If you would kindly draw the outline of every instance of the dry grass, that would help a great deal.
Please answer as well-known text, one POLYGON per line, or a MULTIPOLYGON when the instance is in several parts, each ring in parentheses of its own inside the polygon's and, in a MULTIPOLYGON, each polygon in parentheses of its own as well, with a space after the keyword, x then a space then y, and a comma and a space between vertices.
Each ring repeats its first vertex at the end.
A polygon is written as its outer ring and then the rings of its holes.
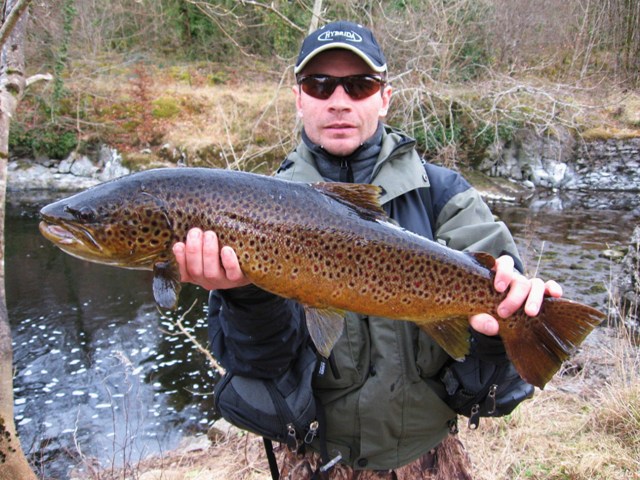
POLYGON ((602 479, 640 479, 640 397, 640 358, 638 349, 626 335, 602 329, 573 361, 563 375, 558 376, 542 391, 538 391, 534 399, 523 404, 510 416, 498 419, 485 419, 478 431, 461 431, 476 467, 478 480, 519 479, 563 479, 579 480, 602 479), (568 373, 574 370, 579 372, 576 376, 568 373))
MULTIPOLYGON (((83 141, 97 139, 119 147, 134 169, 136 162, 175 161, 266 172, 272 170, 296 144, 298 127, 292 91, 293 77, 290 70, 281 73, 247 68, 237 71, 211 65, 155 66, 147 64, 111 67, 106 74, 95 66, 78 67, 65 85, 71 92, 67 101, 67 122, 77 128, 83 141), (165 156, 162 151, 168 143, 173 153, 165 156)), ((491 137, 502 128, 512 128, 521 124, 549 133, 559 126, 582 132, 584 139, 640 137, 640 97, 637 93, 593 87, 589 89, 557 84, 533 78, 517 78, 495 75, 474 83, 444 83, 426 80, 418 75, 406 73, 391 78, 395 91, 389 121, 419 136, 423 130, 439 140, 436 156, 458 158, 463 154, 458 133, 451 131, 453 119, 471 124, 460 126, 479 136, 491 137)), ((435 146, 427 141, 419 149, 431 149, 435 146)), ((28 98, 21 113, 28 117, 28 98)))

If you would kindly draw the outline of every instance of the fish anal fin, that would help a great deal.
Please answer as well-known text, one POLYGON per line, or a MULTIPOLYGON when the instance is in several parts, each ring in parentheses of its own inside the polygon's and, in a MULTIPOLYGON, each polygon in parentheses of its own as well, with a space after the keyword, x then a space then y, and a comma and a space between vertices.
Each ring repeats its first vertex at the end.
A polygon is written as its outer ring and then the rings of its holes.
POLYGON ((320 182, 311 184, 312 188, 344 204, 346 204, 366 213, 376 219, 388 221, 388 216, 382 207, 380 201, 381 187, 369 184, 357 184, 334 182, 320 182))
POLYGON ((507 354, 522 378, 529 383, 541 388, 551 379, 565 361, 582 342, 586 337, 605 317, 603 313, 589 306, 561 298, 546 297, 539 313, 536 317, 529 317, 521 310, 509 318, 500 320, 500 335, 503 340, 507 354))
POLYGON ((469 341, 470 336, 468 316, 455 316, 453 317, 446 317, 428 324, 420 325, 420 328, 431 337, 453 358, 457 360, 463 360, 465 356, 469 353, 470 346, 469 341))
POLYGON ((494 257, 490 254, 485 252, 465 252, 469 255, 475 259, 479 263, 489 269, 492 269, 494 266, 496 261, 494 257))
POLYGON ((344 312, 330 309, 318 309, 309 307, 305 307, 306 321, 308 330, 311 338, 319 354, 326 358, 328 358, 335 344, 342 334, 344 327, 344 312))
POLYGON ((175 261, 171 260, 159 260, 154 263, 153 272, 154 272, 153 283, 153 292, 155 301, 161 308, 170 309, 175 309, 177 305, 179 293, 181 289, 180 276, 179 269, 175 261))

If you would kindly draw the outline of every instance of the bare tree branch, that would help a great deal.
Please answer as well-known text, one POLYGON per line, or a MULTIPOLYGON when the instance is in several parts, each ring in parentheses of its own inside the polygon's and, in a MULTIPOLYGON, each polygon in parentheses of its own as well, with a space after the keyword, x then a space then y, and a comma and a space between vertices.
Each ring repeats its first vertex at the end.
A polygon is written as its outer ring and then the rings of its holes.
POLYGON ((32 0, 18 0, 3 20, 2 25, 0 28, 0 46, 3 46, 11 33, 17 22, 24 12, 28 7, 32 0))

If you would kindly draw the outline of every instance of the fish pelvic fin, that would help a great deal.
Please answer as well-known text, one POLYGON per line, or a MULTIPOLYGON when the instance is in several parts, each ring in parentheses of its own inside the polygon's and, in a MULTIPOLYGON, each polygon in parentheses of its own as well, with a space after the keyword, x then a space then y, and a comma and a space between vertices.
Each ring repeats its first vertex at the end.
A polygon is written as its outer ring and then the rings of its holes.
POLYGON ((364 215, 376 220, 389 221, 389 217, 381 206, 380 197, 382 191, 381 187, 369 184, 357 184, 334 182, 319 182, 311 184, 312 188, 342 203, 354 208, 364 215))
POLYGON ((319 354, 324 357, 328 358, 335 344, 342 334, 344 327, 344 312, 328 309, 318 309, 309 307, 305 307, 306 321, 308 330, 311 338, 319 354))
POLYGON ((453 358, 460 361, 469 353, 470 347, 469 340, 470 336, 469 327, 469 316, 453 316, 444 318, 420 326, 420 328, 432 338, 453 358))
POLYGON ((153 292, 155 301, 161 308, 174 310, 177 307, 178 299, 181 288, 179 269, 177 263, 173 260, 159 260, 154 263, 153 270, 154 274, 153 281, 153 292))
POLYGON ((527 382, 540 388, 544 387, 565 361, 582 342, 592 330, 604 320, 605 315, 592 307, 565 299, 546 297, 539 313, 536 317, 529 317, 521 310, 509 319, 500 319, 500 335, 504 342, 507 354, 522 378, 527 382))

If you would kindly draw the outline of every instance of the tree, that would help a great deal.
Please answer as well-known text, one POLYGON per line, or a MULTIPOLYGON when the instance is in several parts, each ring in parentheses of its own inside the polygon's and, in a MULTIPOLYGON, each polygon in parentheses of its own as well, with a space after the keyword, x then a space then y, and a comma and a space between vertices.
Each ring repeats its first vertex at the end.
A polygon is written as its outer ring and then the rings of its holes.
POLYGON ((28 82, 25 78, 23 48, 28 6, 31 0, 6 0, 2 3, 4 8, 2 26, 0 30, 0 45, 2 49, 2 58, 0 64, 0 480, 29 480, 37 478, 31 469, 21 447, 16 431, 13 416, 13 363, 11 335, 6 304, 5 281, 5 267, 4 230, 9 128, 10 121, 18 106, 28 82))

